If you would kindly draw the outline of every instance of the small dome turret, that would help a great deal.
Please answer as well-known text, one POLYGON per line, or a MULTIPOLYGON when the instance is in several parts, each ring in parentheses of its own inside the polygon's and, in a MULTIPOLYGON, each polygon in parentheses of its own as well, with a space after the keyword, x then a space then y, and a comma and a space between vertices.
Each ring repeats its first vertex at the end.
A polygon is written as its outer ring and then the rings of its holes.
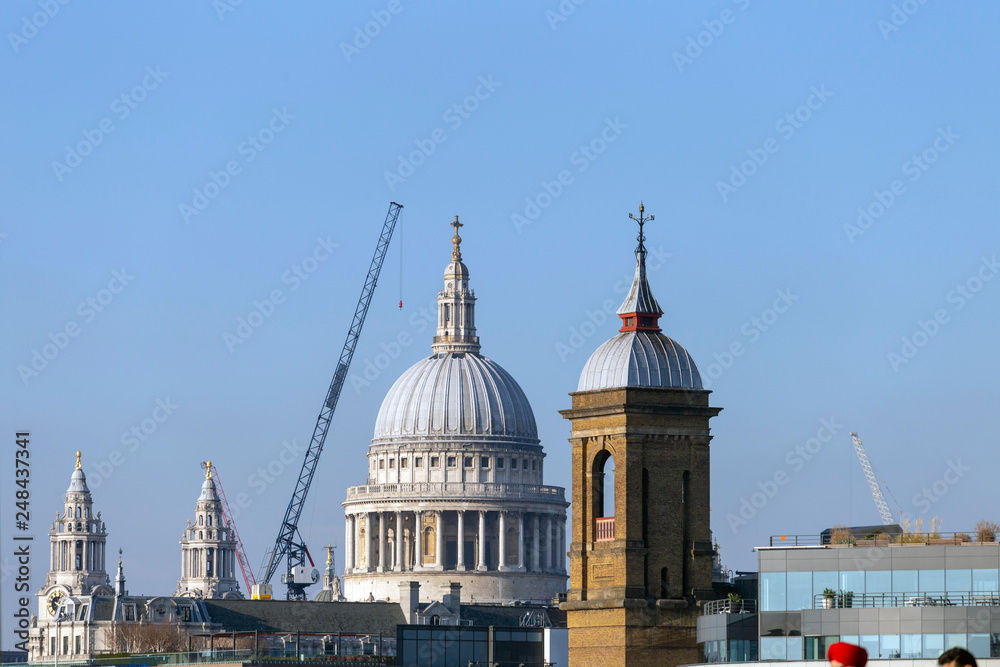
POLYGON ((641 203, 639 216, 628 216, 639 223, 639 244, 636 250, 636 268, 633 284, 617 313, 622 320, 622 327, 617 335, 600 346, 589 358, 581 374, 577 391, 586 391, 625 387, 655 387, 693 389, 703 389, 700 373, 692 357, 679 343, 662 333, 658 322, 663 312, 648 283, 646 273, 643 225, 655 217, 644 215, 644 207, 641 203))

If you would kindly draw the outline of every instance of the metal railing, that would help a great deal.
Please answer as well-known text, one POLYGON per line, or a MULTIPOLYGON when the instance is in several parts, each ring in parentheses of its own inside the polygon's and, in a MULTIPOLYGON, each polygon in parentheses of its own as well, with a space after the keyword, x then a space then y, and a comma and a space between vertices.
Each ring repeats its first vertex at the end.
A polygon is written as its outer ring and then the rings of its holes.
POLYGON ((615 538, 615 516, 607 517, 596 518, 595 533, 595 541, 601 542, 604 541, 613 541, 615 538))
POLYGON ((541 485, 497 483, 437 482, 425 483, 394 483, 363 485, 347 487, 347 500, 384 499, 412 496, 424 499, 436 497, 452 498, 465 497, 471 500, 478 498, 495 498, 563 501, 565 497, 565 489, 561 487, 541 485))
POLYGON ((768 545, 772 547, 787 546, 836 546, 855 547, 926 545, 966 545, 997 544, 997 539, 995 534, 971 532, 937 533, 904 533, 898 534, 880 533, 861 536, 842 534, 772 535, 768 545))
POLYGON ((753 599, 742 599, 735 601, 728 599, 721 599, 707 602, 703 606, 703 615, 709 615, 730 613, 739 614, 751 614, 757 612, 757 600, 753 599))
POLYGON ((934 592, 879 593, 858 594, 839 592, 832 596, 826 596, 819 594, 813 596, 813 609, 848 608, 909 607, 926 606, 954 606, 958 607, 981 606, 1000 606, 1000 592, 934 592))
MULTIPOLYGON (((151 667, 161 665, 177 665, 247 662, 264 663, 299 662, 304 661, 334 665, 359 664, 382 665, 393 663, 394 657, 387 655, 331 655, 320 652, 309 652, 299 655, 278 650, 267 650, 240 649, 232 650, 198 651, 171 653, 157 653, 104 656, 83 660, 60 657, 58 664, 67 666, 74 665, 87 667, 141 665, 151 667)), ((55 665, 54 661, 47 660, 27 663, 19 663, 22 667, 26 664, 30 667, 47 667, 55 665)))

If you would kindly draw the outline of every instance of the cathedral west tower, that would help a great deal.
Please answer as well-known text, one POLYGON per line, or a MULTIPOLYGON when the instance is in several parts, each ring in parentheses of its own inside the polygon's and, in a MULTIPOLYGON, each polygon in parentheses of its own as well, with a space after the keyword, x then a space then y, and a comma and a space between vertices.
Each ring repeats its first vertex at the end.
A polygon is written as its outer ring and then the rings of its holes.
POLYGON ((221 499, 218 495, 213 477, 212 462, 207 461, 205 477, 196 505, 194 523, 189 520, 180 540, 182 551, 182 570, 175 595, 183 597, 242 599, 235 572, 237 566, 236 539, 232 529, 224 523, 221 499))
POLYGON ((570 548, 570 588, 566 603, 570 665, 676 665, 700 662, 695 633, 696 603, 712 595, 712 551, 709 517, 709 420, 721 411, 710 406, 696 363, 680 344, 660 332, 659 320, 663 313, 649 286, 646 274, 643 225, 648 221, 641 206, 634 282, 618 312, 622 325, 618 334, 599 347, 588 360, 572 398, 572 408, 560 413, 572 422, 572 542, 570 548), (604 480, 613 460, 614 486, 605 497, 604 480))

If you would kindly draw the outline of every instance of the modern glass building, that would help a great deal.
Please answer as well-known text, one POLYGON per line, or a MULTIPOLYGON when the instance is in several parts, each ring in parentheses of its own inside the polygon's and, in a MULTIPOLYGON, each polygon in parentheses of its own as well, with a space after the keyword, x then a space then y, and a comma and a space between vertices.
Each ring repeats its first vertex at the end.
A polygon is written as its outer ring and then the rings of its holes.
MULTIPOLYGON (((872 659, 934 659, 947 648, 957 646, 969 649, 977 658, 1000 657, 1000 543, 975 540, 968 535, 933 536, 905 534, 842 538, 838 544, 826 536, 782 536, 772 538, 768 546, 759 548, 758 648, 760 661, 825 659, 826 647, 840 640, 864 646, 872 659)), ((715 642, 732 637, 718 637, 719 622, 708 615, 699 624, 699 641, 706 641, 706 660, 719 662, 739 661, 739 655, 724 655, 715 642)))

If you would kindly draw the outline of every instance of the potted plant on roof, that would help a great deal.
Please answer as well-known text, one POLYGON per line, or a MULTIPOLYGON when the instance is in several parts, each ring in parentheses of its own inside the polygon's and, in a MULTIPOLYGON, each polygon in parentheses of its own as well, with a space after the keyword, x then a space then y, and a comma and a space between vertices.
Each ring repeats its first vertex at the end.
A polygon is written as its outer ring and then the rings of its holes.
POLYGON ((822 605, 824 609, 830 609, 834 608, 834 604, 836 595, 836 591, 830 588, 825 588, 822 593, 823 599, 822 605))
POLYGON ((841 590, 839 594, 839 604, 835 606, 842 608, 851 608, 853 605, 853 598, 854 594, 853 591, 845 591, 841 590))
POLYGON ((729 609, 730 613, 742 613, 742 600, 741 596, 737 593, 729 593, 728 596, 729 605, 729 609))

